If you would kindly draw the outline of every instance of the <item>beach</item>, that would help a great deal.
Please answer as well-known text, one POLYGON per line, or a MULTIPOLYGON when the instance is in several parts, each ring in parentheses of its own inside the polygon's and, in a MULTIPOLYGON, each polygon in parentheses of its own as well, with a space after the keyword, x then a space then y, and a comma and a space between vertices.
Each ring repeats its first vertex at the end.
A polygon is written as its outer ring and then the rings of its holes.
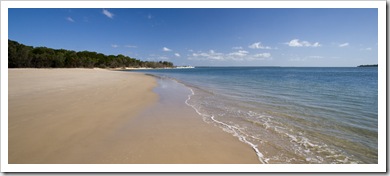
POLYGON ((253 149, 230 134, 211 124, 205 123, 195 110, 185 104, 189 94, 188 90, 178 84, 161 85, 157 78, 139 73, 134 73, 96 69, 9 69, 8 106, 8 163, 13 164, 137 164, 149 164, 220 163, 260 163, 253 149))

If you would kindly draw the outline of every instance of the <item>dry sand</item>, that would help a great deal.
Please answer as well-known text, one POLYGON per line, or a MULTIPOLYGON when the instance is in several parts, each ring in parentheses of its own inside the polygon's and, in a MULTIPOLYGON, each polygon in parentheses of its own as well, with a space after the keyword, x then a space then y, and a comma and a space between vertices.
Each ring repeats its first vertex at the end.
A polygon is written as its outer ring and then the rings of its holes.
MULTIPOLYGON (((94 69, 9 69, 9 95, 8 140, 9 164, 35 163, 39 164, 62 163, 80 164, 99 163, 104 164, 115 163, 119 164, 130 163, 258 163, 257 157, 252 149, 229 134, 214 126, 204 123, 194 110, 182 103, 170 104, 170 100, 163 99, 151 90, 157 85, 156 79, 142 74, 94 69)), ((184 96, 172 101, 181 100, 184 96)))

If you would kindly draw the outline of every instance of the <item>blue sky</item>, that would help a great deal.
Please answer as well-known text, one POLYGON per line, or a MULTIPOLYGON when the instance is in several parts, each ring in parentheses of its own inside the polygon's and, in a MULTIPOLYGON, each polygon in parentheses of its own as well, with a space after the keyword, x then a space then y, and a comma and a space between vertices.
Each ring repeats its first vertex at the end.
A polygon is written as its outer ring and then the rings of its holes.
POLYGON ((260 9, 150 9, 128 8, 100 9, 96 8, 90 9, 76 8, 78 9, 9 9, 8 38, 27 45, 38 46, 79 51, 87 50, 107 54, 122 54, 142 60, 148 60, 157 61, 164 60, 172 62, 176 65, 211 66, 356 66, 362 64, 378 64, 378 32, 377 9, 260 9))

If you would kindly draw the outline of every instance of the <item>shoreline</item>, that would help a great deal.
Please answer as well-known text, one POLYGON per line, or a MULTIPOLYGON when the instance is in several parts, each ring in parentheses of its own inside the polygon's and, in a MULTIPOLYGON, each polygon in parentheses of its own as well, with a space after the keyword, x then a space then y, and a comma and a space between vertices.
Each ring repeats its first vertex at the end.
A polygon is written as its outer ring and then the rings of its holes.
POLYGON ((115 149, 111 151, 108 155, 112 156, 112 160, 128 163, 155 164, 260 164, 255 152, 250 146, 240 141, 235 137, 212 124, 204 122, 192 107, 188 106, 185 102, 190 94, 189 88, 172 80, 156 77, 159 85, 154 90, 159 96, 158 102, 140 114, 130 123, 124 124, 117 134, 125 133, 129 135, 119 135, 120 142, 115 149), (127 149, 131 147, 131 152, 127 149))
POLYGON ((200 116, 190 107, 186 105, 184 101, 187 97, 186 90, 178 84, 169 84, 161 86, 162 81, 157 78, 139 73, 119 72, 102 69, 8 69, 9 75, 9 120, 8 129, 9 151, 8 155, 10 164, 92 164, 96 163, 105 164, 124 164, 135 163, 140 164, 197 163, 201 164, 214 163, 259 163, 253 149, 231 135, 212 125, 203 122, 200 116))

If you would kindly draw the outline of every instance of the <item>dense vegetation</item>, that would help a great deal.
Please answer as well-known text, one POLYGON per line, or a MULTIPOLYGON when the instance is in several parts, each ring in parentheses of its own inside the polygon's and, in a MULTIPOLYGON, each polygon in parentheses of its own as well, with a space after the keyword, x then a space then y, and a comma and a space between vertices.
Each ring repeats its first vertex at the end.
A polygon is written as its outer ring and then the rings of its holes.
POLYGON ((378 67, 378 64, 374 64, 372 65, 360 65, 357 67, 378 67))
POLYGON ((61 49, 53 49, 45 47, 37 47, 27 46, 11 40, 8 40, 8 67, 11 68, 92 68, 96 67, 103 68, 109 68, 132 67, 136 68, 140 67, 157 68, 169 67, 173 67, 173 63, 165 61, 154 62, 152 61, 142 61, 122 55, 106 55, 99 53, 87 51, 83 51, 79 52, 69 50, 61 49))

